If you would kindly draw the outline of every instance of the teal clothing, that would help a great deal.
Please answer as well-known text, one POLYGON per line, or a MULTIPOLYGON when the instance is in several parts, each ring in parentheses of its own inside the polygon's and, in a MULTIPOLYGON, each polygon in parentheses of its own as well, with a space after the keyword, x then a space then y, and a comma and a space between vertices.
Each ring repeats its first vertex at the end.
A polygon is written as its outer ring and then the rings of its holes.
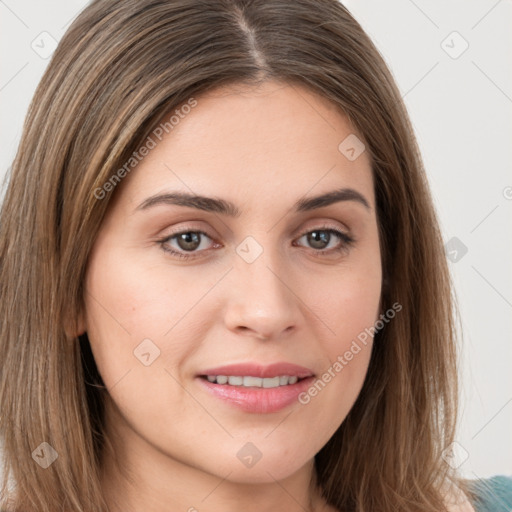
POLYGON ((472 504, 476 512, 512 512, 512 475, 497 475, 490 478, 472 480, 472 486, 477 494, 477 501, 473 501, 472 504))

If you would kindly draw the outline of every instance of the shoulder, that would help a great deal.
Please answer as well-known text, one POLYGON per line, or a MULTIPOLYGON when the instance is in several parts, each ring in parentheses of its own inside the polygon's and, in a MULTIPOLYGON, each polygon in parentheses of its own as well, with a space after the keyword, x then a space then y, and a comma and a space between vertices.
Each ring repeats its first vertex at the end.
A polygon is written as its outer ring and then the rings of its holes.
POLYGON ((497 475, 489 478, 472 480, 469 483, 476 499, 473 500, 473 505, 475 512, 508 512, 512 510, 512 475, 497 475))

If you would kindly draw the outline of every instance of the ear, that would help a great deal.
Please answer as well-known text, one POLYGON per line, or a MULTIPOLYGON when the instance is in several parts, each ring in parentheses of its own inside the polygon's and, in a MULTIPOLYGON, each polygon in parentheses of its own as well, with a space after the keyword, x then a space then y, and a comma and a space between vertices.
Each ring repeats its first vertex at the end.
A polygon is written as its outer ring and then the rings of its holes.
POLYGON ((82 310, 80 310, 77 317, 74 321, 66 318, 64 327, 66 335, 69 339, 74 339, 85 333, 87 329, 85 318, 85 316, 82 310))
POLYGON ((77 325, 76 331, 77 331, 76 337, 77 336, 79 336, 85 333, 87 329, 84 312, 81 308, 78 314, 77 325))

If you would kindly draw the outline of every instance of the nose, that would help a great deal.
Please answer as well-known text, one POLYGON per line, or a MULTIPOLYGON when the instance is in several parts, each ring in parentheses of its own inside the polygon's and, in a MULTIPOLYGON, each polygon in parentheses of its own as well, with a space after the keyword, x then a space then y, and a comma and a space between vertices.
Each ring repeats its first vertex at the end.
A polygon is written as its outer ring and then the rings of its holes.
POLYGON ((289 273, 280 270, 276 263, 270 264, 262 254, 255 262, 248 263, 240 259, 236 261, 230 276, 231 280, 228 289, 227 308, 225 312, 225 326, 234 333, 261 339, 273 339, 277 340, 289 335, 298 328, 301 320, 300 300, 294 291, 294 287, 290 280, 289 273))

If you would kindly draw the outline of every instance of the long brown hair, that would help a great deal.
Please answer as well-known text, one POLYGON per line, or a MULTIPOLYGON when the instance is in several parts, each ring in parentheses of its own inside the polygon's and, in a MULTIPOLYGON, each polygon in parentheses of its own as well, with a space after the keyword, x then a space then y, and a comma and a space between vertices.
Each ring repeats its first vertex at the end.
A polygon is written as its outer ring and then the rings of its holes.
POLYGON ((162 116, 204 92, 227 84, 255 84, 270 79, 303 86, 333 102, 361 135, 371 158, 383 265, 382 311, 397 301, 404 309, 376 334, 368 374, 357 401, 335 434, 314 458, 319 486, 328 502, 342 511, 443 511, 446 483, 455 483, 470 492, 443 455, 454 439, 457 420, 457 341, 454 314, 455 302, 438 224, 419 151, 403 101, 385 62, 367 35, 342 4, 335 0, 96 0, 75 19, 58 46, 31 102, 0 215, 0 429, 4 453, 3 505, 27 512, 106 512, 99 474, 101 454, 105 447, 103 402, 106 391, 96 369, 86 334, 76 338, 71 334, 83 305, 83 284, 88 255, 116 187, 104 187, 148 137, 162 116), (36 458, 49 461, 58 456, 46 469, 36 458))

